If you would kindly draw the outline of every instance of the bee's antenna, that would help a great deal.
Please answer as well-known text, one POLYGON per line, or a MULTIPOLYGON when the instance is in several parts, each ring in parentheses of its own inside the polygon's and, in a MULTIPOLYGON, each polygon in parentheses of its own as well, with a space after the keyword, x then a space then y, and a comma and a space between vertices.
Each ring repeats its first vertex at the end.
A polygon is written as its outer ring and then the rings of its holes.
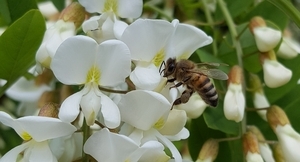
POLYGON ((165 66, 165 61, 163 61, 160 66, 159 71, 160 75, 162 75, 162 73, 166 70, 164 69, 166 68, 162 69, 163 64, 165 66))

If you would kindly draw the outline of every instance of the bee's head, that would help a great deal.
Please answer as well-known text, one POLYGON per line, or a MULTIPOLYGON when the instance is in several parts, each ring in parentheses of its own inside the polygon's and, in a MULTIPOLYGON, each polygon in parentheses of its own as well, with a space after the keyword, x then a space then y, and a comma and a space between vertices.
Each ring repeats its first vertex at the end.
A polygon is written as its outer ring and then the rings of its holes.
POLYGON ((170 58, 165 62, 167 63, 163 62, 162 64, 165 64, 165 68, 164 69, 160 71, 160 73, 164 72, 164 73, 163 77, 167 77, 171 75, 175 72, 176 66, 176 59, 174 58, 170 58))

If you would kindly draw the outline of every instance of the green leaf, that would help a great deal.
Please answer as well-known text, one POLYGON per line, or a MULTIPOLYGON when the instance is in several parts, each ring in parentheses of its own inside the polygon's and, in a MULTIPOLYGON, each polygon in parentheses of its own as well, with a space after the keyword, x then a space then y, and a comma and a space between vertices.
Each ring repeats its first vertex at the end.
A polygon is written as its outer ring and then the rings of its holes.
POLYGON ((64 0, 52 0, 53 3, 56 8, 60 11, 61 11, 65 8, 65 4, 66 5, 64 0))
POLYGON ((1 25, 5 25, 3 24, 7 25, 11 23, 11 21, 10 12, 7 4, 7 0, 0 0, 0 13, 1 21, 1 25))
POLYGON ((35 0, 7 0, 7 4, 10 12, 10 16, 12 21, 13 22, 18 19, 22 16, 27 12, 32 9, 38 9, 37 5, 35 0))
POLYGON ((1 87, 0 92, 0 97, 4 93, 5 89, 15 82, 19 77, 27 72, 27 71, 34 63, 35 54, 42 40, 45 29, 45 24, 42 14, 37 10, 31 10, 22 17, 16 21, 1 35, 0 40, 0 58, 2 59, 2 63, 0 65, 0 78, 8 81, 5 86, 1 87))
POLYGON ((223 107, 223 101, 221 100, 219 100, 218 106, 215 108, 207 108, 203 114, 204 118, 205 121, 208 127, 212 129, 219 130, 225 133, 234 135, 238 135, 239 133, 239 124, 233 121, 227 120, 224 114, 223 107))
MULTIPOLYGON (((249 0, 245 1, 241 0, 224 0, 226 4, 231 16, 234 18, 246 12, 250 5, 254 3, 252 2, 255 0, 249 0)), ((222 11, 220 9, 218 4, 215 13, 215 19, 216 21, 220 21, 224 20, 224 16, 222 11)))
MULTIPOLYGON (((214 130, 207 127, 203 118, 203 116, 200 116, 199 118, 191 120, 190 129, 189 127, 190 132, 190 136, 188 140, 188 146, 190 154, 193 160, 196 161, 196 160, 201 149, 205 141, 211 138, 219 139, 222 138, 226 138, 226 135, 220 131, 214 130)), ((226 161, 230 161, 230 150, 227 142, 221 142, 219 148, 219 152, 216 160, 214 162, 223 161, 226 159, 226 161)))
POLYGON ((290 1, 286 0, 267 0, 274 5, 282 11, 300 28, 300 13, 293 5, 290 1))
MULTIPOLYGON (((269 2, 270 1, 263 1, 257 5, 246 17, 244 21, 250 21, 251 18, 255 16, 260 16, 267 20, 271 21, 281 28, 281 30, 284 30, 288 22, 287 16, 280 10, 269 2)), ((283 1, 287 1, 285 0, 280 0, 283 1)))

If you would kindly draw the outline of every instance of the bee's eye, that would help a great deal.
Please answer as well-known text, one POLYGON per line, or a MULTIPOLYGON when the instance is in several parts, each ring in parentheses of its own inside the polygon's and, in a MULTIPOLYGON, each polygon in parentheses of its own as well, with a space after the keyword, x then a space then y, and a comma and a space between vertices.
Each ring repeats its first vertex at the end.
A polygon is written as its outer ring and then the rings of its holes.
POLYGON ((168 67, 168 72, 173 72, 175 68, 175 64, 170 64, 168 67))

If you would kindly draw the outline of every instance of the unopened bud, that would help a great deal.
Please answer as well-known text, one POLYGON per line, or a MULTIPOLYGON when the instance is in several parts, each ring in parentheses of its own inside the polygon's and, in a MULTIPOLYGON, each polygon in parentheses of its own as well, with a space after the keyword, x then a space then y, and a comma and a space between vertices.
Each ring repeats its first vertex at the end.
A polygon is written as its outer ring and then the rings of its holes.
POLYGON ((35 79, 35 85, 39 86, 44 84, 49 85, 49 84, 52 80, 54 76, 52 71, 49 69, 45 69, 42 74, 38 75, 35 79))
POLYGON ((86 12, 83 6, 81 6, 78 2, 74 2, 69 5, 69 6, 64 9, 60 15, 59 19, 61 19, 66 22, 73 22, 75 24, 76 28, 80 27, 83 22, 85 18, 85 14, 86 12))
POLYGON ((273 146, 273 151, 274 157, 276 161, 277 162, 286 162, 286 161, 284 157, 284 153, 283 155, 282 149, 279 143, 275 144, 273 146))
POLYGON ((210 139, 206 141, 202 147, 199 154, 197 162, 212 161, 214 161, 216 158, 218 154, 219 148, 219 143, 214 139, 210 139))
POLYGON ((249 27, 250 30, 252 34, 253 33, 253 29, 257 27, 265 27, 266 26, 266 22, 265 21, 262 17, 256 16, 254 17, 250 20, 249 27))
POLYGON ((254 92, 263 93, 263 89, 262 86, 263 88, 260 78, 259 79, 258 75, 251 73, 250 72, 249 78, 251 86, 251 90, 252 88, 254 92))
POLYGON ((260 131, 256 126, 247 126, 247 130, 251 132, 256 136, 258 141, 265 141, 265 139, 261 132, 260 131))
POLYGON ((49 117, 58 118, 59 108, 58 110, 59 106, 59 105, 51 102, 46 104, 40 109, 38 116, 42 116, 49 117))
POLYGON ((267 111, 267 119, 272 129, 275 131, 277 126, 279 126, 277 125, 283 126, 287 124, 290 124, 290 122, 287 116, 283 110, 279 107, 275 105, 271 106, 267 111))
POLYGON ((52 102, 57 103, 58 99, 58 97, 56 96, 58 96, 56 91, 45 91, 40 98, 38 102, 38 107, 40 108, 44 106, 46 104, 50 102, 52 102))
POLYGON ((263 162, 263 160, 260 154, 260 152, 257 137, 251 132, 246 132, 243 136, 243 150, 246 156, 246 161, 249 162, 263 162))
POLYGON ((228 82, 236 84, 240 84, 242 83, 243 75, 243 71, 241 67, 237 65, 236 65, 232 67, 229 73, 229 77, 228 82))
POLYGON ((61 103, 68 97, 73 94, 73 90, 71 86, 67 85, 63 85, 61 86, 60 95, 60 102, 58 103, 61 103))

